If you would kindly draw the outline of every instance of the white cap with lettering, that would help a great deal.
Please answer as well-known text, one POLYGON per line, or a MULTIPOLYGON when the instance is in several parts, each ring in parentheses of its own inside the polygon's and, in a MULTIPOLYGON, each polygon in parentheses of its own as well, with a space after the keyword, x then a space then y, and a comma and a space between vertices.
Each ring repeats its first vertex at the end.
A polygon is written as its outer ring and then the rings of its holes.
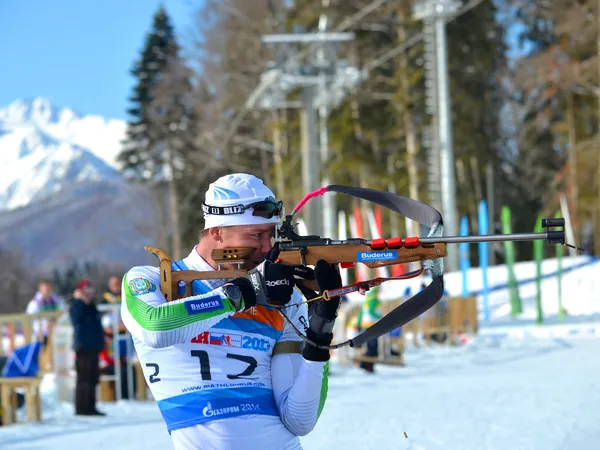
MULTIPOLYGON (((211 183, 205 195, 205 205, 221 208, 240 205, 248 205, 256 202, 263 201, 269 198, 275 200, 275 194, 266 186, 262 180, 251 174, 239 173, 236 173, 224 176, 211 183)), ((247 209, 241 214, 210 214, 205 210, 204 216, 205 222, 205 229, 216 227, 225 226, 268 224, 277 224, 281 221, 280 217, 276 215, 269 219, 262 217, 252 215, 252 209, 247 209)))

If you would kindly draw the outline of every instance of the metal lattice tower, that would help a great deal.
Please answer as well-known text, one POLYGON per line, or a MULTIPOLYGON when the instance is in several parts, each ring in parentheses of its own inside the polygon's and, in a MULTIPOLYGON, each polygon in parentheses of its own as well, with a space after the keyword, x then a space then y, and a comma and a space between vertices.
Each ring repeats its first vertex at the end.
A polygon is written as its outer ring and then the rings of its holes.
MULTIPOLYGON (((328 178, 321 170, 322 163, 329 157, 327 122, 328 114, 342 102, 352 88, 366 77, 365 73, 338 57, 338 49, 341 44, 354 39, 354 33, 324 32, 324 23, 318 32, 312 33, 279 34, 263 36, 262 43, 279 46, 282 51, 279 62, 274 64, 262 74, 259 86, 254 91, 246 104, 249 109, 301 108, 302 112, 301 117, 302 139, 302 175, 304 192, 311 192, 321 187, 322 183, 328 183, 328 178), (293 45, 311 49, 302 60, 292 57, 289 50, 293 45), (287 97, 299 89, 301 93, 299 102, 290 101, 287 97)), ((334 233, 335 208, 330 198, 324 201, 322 197, 313 199, 308 205, 304 213, 309 234, 330 235, 334 233)))
POLYGON ((427 149, 428 177, 428 188, 430 199, 430 204, 439 211, 442 207, 440 184, 440 159, 438 143, 437 121, 438 113, 437 105, 438 101, 437 97, 436 38, 434 22, 432 18, 428 17, 424 19, 424 46, 425 52, 424 56, 426 99, 426 113, 432 116, 432 125, 424 128, 423 145, 427 149))

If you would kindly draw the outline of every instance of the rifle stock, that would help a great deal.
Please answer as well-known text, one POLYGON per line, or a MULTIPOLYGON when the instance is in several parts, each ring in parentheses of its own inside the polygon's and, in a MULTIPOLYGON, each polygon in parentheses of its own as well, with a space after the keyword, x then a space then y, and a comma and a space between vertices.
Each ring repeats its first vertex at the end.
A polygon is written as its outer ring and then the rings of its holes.
MULTIPOLYGON (((247 276, 247 270, 242 269, 207 271, 198 271, 188 270, 172 271, 172 260, 168 254, 163 250, 157 247, 151 246, 145 246, 144 249, 158 257, 159 261, 160 279, 160 289, 167 302, 187 297, 192 296, 192 283, 196 280, 221 279, 232 279, 247 276), (183 282, 185 289, 183 293, 178 292, 183 282)), ((220 249, 212 251, 212 256, 217 264, 241 264, 252 255, 255 249, 251 248, 238 248, 236 249, 220 249)))
POLYGON ((277 262, 293 265, 316 265, 318 260, 323 259, 332 264, 347 264, 359 262, 370 268, 376 268, 386 266, 445 257, 447 253, 446 245, 438 243, 423 244, 413 247, 390 248, 386 247, 375 250, 367 244, 323 245, 314 245, 291 249, 282 249, 277 262), (371 261, 360 257, 364 255, 375 255, 371 261))
MULTIPOLYGON (((359 262, 370 268, 374 268, 411 262, 434 259, 446 256, 447 252, 446 244, 440 243, 423 243, 412 247, 390 248, 386 247, 375 250, 368 244, 320 245, 284 247, 279 254, 278 262, 293 265, 315 265, 318 260, 323 259, 332 264, 352 264, 359 262), (373 259, 368 259, 369 254, 373 259), (361 255, 367 257, 361 259, 361 255)), ((193 281, 198 280, 221 279, 231 279, 247 276, 247 269, 238 268, 254 254, 255 249, 242 247, 236 248, 214 249, 210 255, 220 269, 214 271, 172 270, 172 260, 166 252, 158 247, 146 246, 145 250, 159 257, 160 283, 161 291, 168 302, 191 296, 193 281), (222 265, 239 265, 237 269, 223 269, 222 265), (184 292, 179 293, 181 286, 185 287, 184 292)), ((314 283, 304 281, 304 284, 316 290, 314 283)))

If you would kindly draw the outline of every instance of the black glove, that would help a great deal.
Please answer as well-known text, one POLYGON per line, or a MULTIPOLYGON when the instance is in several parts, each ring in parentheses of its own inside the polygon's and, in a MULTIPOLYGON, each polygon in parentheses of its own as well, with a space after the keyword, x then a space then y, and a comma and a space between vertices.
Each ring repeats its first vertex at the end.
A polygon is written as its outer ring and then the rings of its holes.
POLYGON ((233 280, 233 283, 240 288, 244 301, 243 310, 247 309, 257 304, 266 304, 267 302, 271 304, 282 306, 289 302, 293 293, 294 283, 295 283, 294 276, 297 275, 304 278, 314 276, 312 269, 301 266, 295 266, 283 264, 276 264, 275 262, 279 255, 279 243, 276 243, 266 256, 264 261, 258 266, 248 272, 248 278, 244 277, 233 280))
POLYGON ((238 312, 247 310, 256 305, 256 294, 252 285, 249 279, 244 277, 240 277, 231 281, 231 283, 239 289, 241 295, 236 295, 226 287, 225 292, 228 297, 238 312))
POLYGON ((248 274, 255 291, 258 305, 267 303, 279 306, 283 306, 289 302, 293 294, 296 277, 304 279, 314 279, 315 276, 313 270, 305 266, 299 265, 291 265, 280 263, 275 263, 280 253, 279 247, 279 243, 276 243, 266 256, 265 261, 255 268, 249 271, 248 274))
MULTIPOLYGON (((306 280, 315 280, 314 270, 309 267, 302 265, 287 265, 288 267, 292 267, 294 271, 293 273, 294 277, 306 280)), ((265 258, 265 261, 277 262, 280 252, 279 246, 279 242, 276 242, 274 246, 267 254, 265 258)))
MULTIPOLYGON (((326 301, 324 300, 319 300, 309 303, 309 328, 306 333, 307 337, 319 345, 329 345, 333 338, 333 328, 340 303, 340 297, 338 296, 326 301)), ((315 266, 314 273, 320 292, 318 294, 308 289, 302 289, 305 296, 310 299, 322 294, 326 290, 336 289, 342 287, 341 277, 335 265, 331 265, 324 260, 319 260, 315 266)), ((329 350, 325 349, 321 349, 307 343, 303 350, 303 357, 308 360, 315 361, 327 361, 330 357, 329 350)))
POLYGON ((267 260, 248 272, 249 278, 256 294, 256 300, 257 304, 270 304, 282 306, 289 302, 293 294, 295 281, 294 276, 295 270, 293 266, 282 264, 277 264, 267 260))

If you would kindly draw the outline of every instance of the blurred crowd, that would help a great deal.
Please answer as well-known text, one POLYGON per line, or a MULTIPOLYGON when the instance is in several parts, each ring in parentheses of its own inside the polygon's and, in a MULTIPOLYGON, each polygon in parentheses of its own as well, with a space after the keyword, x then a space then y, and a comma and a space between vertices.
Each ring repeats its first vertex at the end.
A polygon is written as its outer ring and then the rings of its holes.
MULTIPOLYGON (((118 351, 121 370, 121 388, 122 398, 128 398, 127 378, 134 375, 127 373, 127 358, 131 356, 126 350, 126 339, 130 339, 120 316, 120 308, 112 308, 105 312, 99 305, 121 305, 121 277, 111 276, 100 289, 87 279, 81 279, 69 298, 63 299, 55 293, 52 281, 45 279, 39 282, 37 292, 27 305, 26 314, 33 314, 56 311, 68 312, 73 330, 72 342, 75 355, 76 384, 75 391, 75 414, 88 416, 105 415, 96 408, 96 393, 101 374, 115 376, 115 346, 119 345, 118 351), (116 329, 119 336, 113 336, 116 329)), ((47 346, 52 327, 47 319, 32 322, 33 333, 43 336, 42 346, 47 346)))

